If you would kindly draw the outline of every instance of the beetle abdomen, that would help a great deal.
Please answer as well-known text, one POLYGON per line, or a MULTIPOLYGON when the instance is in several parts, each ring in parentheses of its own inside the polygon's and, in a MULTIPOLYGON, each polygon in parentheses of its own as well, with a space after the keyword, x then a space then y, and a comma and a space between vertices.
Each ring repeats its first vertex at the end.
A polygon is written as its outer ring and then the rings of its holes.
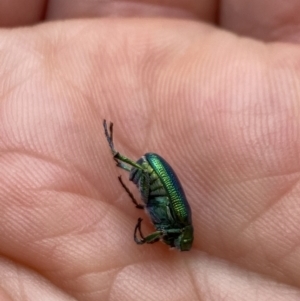
POLYGON ((133 167, 130 172, 129 179, 131 181, 138 187, 143 199, 144 203, 147 204, 149 198, 163 196, 161 197, 169 196, 159 176, 146 159, 145 157, 141 157, 136 163, 144 167, 144 169, 140 169, 133 167))

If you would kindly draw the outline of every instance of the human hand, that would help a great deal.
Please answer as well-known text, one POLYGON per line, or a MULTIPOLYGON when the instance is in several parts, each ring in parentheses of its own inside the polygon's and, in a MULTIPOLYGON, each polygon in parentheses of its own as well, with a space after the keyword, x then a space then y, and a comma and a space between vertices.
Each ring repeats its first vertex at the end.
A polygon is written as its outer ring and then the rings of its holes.
MULTIPOLYGON (((165 300, 299 300, 299 252, 298 247, 300 222, 299 175, 299 53, 297 23, 300 7, 298 3, 247 1, 232 1, 223 2, 221 8, 210 2, 177 1, 163 7, 156 1, 148 1, 149 6, 137 3, 49 1, 46 11, 46 20, 67 18, 67 21, 49 22, 30 27, 1 30, 0 73, 0 255, 0 300, 165 300), (172 252, 162 243, 138 246, 133 242, 133 230, 138 218, 146 215, 135 209, 116 177, 126 174, 116 168, 103 133, 102 122, 104 118, 115 123, 115 142, 117 150, 136 160, 147 151, 154 151, 162 155, 174 168, 182 182, 192 208, 195 237, 193 249, 189 252, 172 252), (114 14, 120 17, 90 19, 114 14), (219 27, 214 26, 219 11, 219 27), (131 18, 146 15, 150 18, 131 18)), ((23 14, 18 14, 19 7, 7 6, 3 12, 2 25, 20 25, 38 21, 43 11, 41 1, 22 8, 23 14)), ((150 233, 154 228, 145 217, 144 233, 150 233)))

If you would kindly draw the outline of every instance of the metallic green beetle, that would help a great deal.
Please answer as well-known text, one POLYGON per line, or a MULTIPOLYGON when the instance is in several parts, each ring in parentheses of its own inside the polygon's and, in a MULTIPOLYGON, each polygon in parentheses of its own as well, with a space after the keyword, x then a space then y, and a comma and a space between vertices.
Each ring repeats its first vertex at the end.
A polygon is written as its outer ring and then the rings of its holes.
POLYGON ((109 130, 105 119, 103 123, 105 134, 117 166, 129 172, 129 180, 136 184, 139 190, 144 204, 139 204, 119 176, 119 181, 130 197, 132 201, 138 209, 145 209, 156 229, 156 231, 146 236, 142 235, 141 226, 142 219, 139 218, 134 231, 134 239, 137 244, 152 243, 161 240, 172 248, 178 249, 181 251, 190 251, 193 241, 193 228, 191 216, 191 210, 182 187, 175 173, 169 164, 160 156, 154 153, 147 153, 135 162, 116 151, 114 147, 113 138, 113 123, 109 123, 109 130), (136 236, 139 231, 140 239, 136 236))

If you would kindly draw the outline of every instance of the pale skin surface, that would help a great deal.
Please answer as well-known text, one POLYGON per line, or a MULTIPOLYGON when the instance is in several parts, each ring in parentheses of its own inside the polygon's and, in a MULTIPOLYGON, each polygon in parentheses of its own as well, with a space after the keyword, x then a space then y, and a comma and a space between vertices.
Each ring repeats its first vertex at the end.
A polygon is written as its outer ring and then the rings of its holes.
MULTIPOLYGON (((148 0, 129 2, 73 0, 41 1, 0 1, 0 93, 0 301, 35 300, 80 300, 85 301, 108 300, 202 300, 248 300, 300 300, 300 187, 299 182, 300 160, 300 94, 299 1, 230 0, 221 2, 184 0, 170 1, 148 0), (115 122, 115 148, 134 160, 147 151, 159 152, 175 169, 185 188, 193 213, 195 240, 192 251, 183 253, 171 251, 162 243, 139 246, 133 242, 133 230, 138 217, 144 217, 143 232, 148 235, 153 229, 145 214, 135 208, 117 180, 119 173, 126 182, 127 173, 116 168, 103 133, 102 118, 115 122)), ((136 188, 129 186, 137 197, 136 188)))

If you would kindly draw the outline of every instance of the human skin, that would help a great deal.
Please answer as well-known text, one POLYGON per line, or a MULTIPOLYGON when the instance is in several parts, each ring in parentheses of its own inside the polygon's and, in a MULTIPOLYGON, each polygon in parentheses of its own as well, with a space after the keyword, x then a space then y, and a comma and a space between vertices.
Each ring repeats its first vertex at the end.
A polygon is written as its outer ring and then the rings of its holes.
MULTIPOLYGON (((224 301, 300 300, 300 187, 299 182, 300 160, 300 66, 299 1, 228 0, 223 2, 182 0, 172 1, 149 0, 128 2, 73 0, 41 1, 0 1, 0 197, 0 301, 56 300, 109 301, 155 300, 224 301), (144 212, 136 210, 116 178, 120 173, 128 184, 126 172, 116 168, 101 126, 104 118, 115 123, 115 148, 130 158, 137 159, 148 151, 158 152, 172 165, 181 181, 192 209, 195 238, 192 250, 188 252, 171 251, 162 243, 139 246, 133 242, 133 233, 138 217, 143 217, 143 233, 151 233, 153 227, 144 212)), ((128 185, 138 199, 137 189, 128 185)))

